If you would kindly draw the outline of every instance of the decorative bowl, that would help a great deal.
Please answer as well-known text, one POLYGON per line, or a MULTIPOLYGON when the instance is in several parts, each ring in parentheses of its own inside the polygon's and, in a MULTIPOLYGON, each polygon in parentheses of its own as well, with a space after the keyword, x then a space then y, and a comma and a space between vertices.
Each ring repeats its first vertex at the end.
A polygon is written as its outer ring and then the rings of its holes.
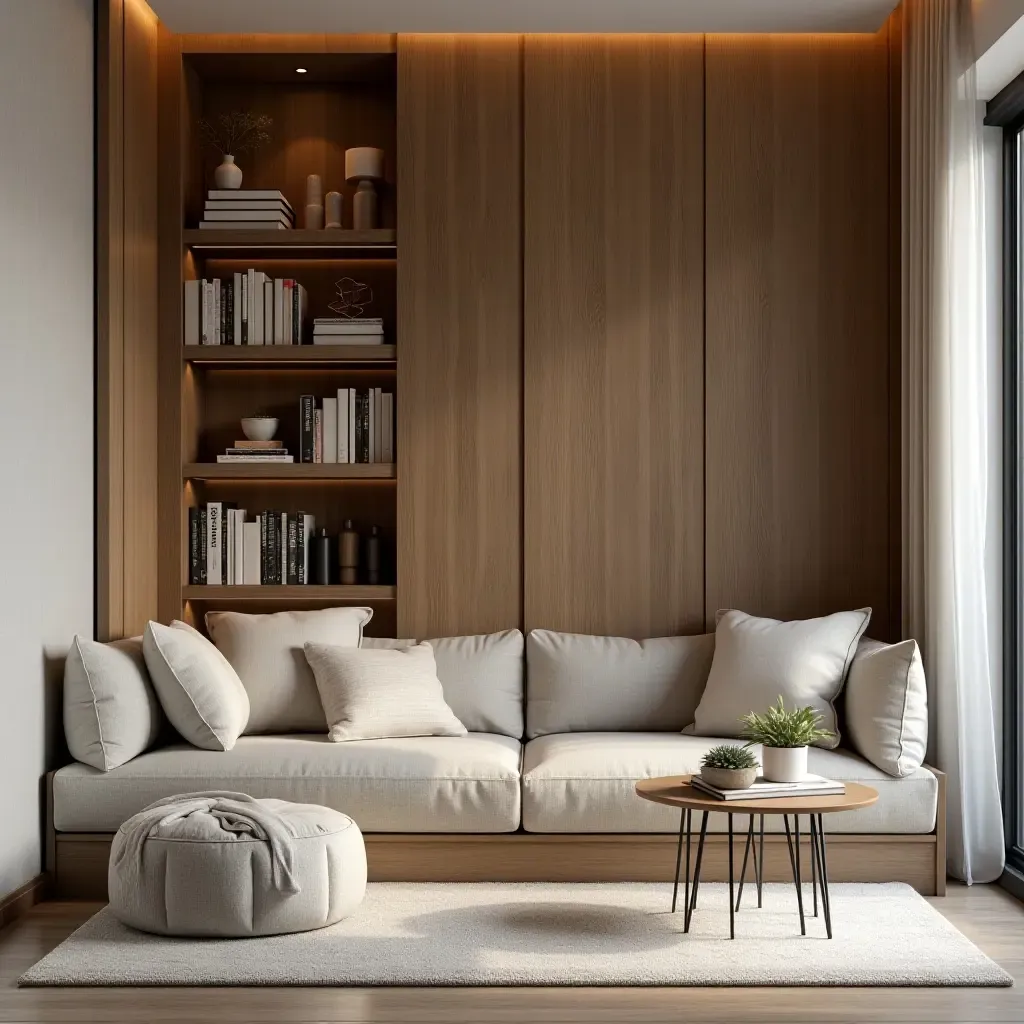
POLYGON ((276 417, 264 416, 241 418, 241 427, 246 439, 253 441, 268 441, 273 439, 279 425, 279 421, 276 417))
POLYGON ((758 771, 757 767, 738 769, 728 769, 708 767, 702 767, 700 773, 701 778, 711 785, 721 789, 733 790, 750 788, 754 783, 757 777, 758 771))

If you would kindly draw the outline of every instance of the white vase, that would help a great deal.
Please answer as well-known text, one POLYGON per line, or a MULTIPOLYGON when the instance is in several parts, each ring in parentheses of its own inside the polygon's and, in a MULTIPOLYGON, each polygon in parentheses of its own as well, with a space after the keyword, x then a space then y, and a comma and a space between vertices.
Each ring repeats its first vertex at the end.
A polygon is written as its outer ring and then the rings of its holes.
POLYGON ((801 781, 807 775, 807 747, 774 747, 762 746, 762 772, 766 781, 785 783, 801 781))
POLYGON ((239 189, 242 182, 242 171, 235 163, 234 155, 224 155, 221 163, 214 171, 215 184, 218 189, 239 189))

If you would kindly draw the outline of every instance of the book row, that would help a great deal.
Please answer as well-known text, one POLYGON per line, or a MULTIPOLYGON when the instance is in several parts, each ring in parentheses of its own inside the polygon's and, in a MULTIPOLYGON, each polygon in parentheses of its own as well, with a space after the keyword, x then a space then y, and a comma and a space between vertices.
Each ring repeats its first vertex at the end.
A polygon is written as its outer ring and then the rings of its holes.
POLYGON ((280 345, 301 344, 307 309, 307 295, 305 287, 292 279, 271 279, 264 272, 249 269, 225 279, 205 279, 184 281, 184 320, 183 341, 184 345, 280 345))
POLYGON ((318 405, 315 396, 307 395, 300 398, 300 461, 318 463, 395 463, 394 424, 394 395, 379 388, 358 389, 340 388, 336 395, 323 398, 318 405))

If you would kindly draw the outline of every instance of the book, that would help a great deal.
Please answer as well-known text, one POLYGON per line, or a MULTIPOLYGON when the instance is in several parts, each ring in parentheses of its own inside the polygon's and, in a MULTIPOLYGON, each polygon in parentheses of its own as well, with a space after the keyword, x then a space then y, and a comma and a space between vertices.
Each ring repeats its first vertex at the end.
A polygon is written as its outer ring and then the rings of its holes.
POLYGON ((297 516, 297 545, 299 554, 298 561, 298 583, 304 585, 311 583, 310 568, 310 553, 312 540, 315 535, 315 516, 299 512, 297 516))
POLYGON ((242 463, 294 463, 294 456, 286 454, 272 454, 262 455, 254 453, 230 454, 218 455, 216 460, 219 464, 242 463))
POLYGON ((314 335, 383 335, 383 324, 354 323, 332 324, 325 324, 314 321, 314 335))
POLYGON ((207 529, 208 511, 204 504, 199 510, 199 537, 200 553, 199 557, 200 567, 200 584, 206 585, 208 578, 208 572, 207 568, 208 562, 207 529))
POLYGON ((391 464, 395 462, 394 441, 394 395, 390 392, 384 392, 382 396, 383 404, 382 426, 383 442, 382 461, 387 464, 391 464))
POLYGON ((348 391, 348 457, 348 463, 357 463, 356 434, 357 400, 355 389, 350 388, 348 391))
POLYGON ((292 324, 291 340, 292 344, 302 344, 302 326, 305 318, 307 306, 307 293, 305 288, 297 282, 293 282, 292 324))
POLYGON ((241 581, 243 585, 258 585, 262 584, 261 575, 260 530, 259 516, 256 521, 244 523, 242 528, 243 542, 242 564, 243 568, 241 581))
POLYGON ((226 229, 233 230, 237 229, 270 230, 282 230, 291 228, 291 224, 283 218, 273 222, 248 220, 244 221, 233 221, 229 222, 202 220, 199 225, 199 229, 226 229))
POLYGON ((206 507, 207 511, 206 547, 207 553, 207 585, 223 585, 223 575, 221 555, 222 547, 222 516, 223 506, 221 502, 209 502, 206 507))
POLYGON ((338 464, 338 401, 337 397, 324 397, 322 404, 322 461, 327 464, 338 464))
POLYGON ((234 441, 234 449, 245 450, 284 450, 283 440, 267 440, 269 441, 242 439, 234 441))
POLYGON ((314 459, 314 395, 302 395, 300 399, 299 412, 300 434, 300 463, 312 463, 314 459))
POLYGON ((234 585, 234 544, 235 522, 234 510, 225 509, 223 514, 222 527, 222 533, 224 540, 222 551, 222 555, 225 585, 234 585))
POLYGON ((294 220, 290 213, 282 207, 275 210, 263 210, 246 208, 236 209, 209 208, 211 203, 207 203, 203 215, 205 220, 210 221, 223 222, 246 221, 274 223, 281 221, 291 224, 294 220))
POLYGON ((376 412, 376 401, 377 389, 371 387, 367 393, 368 409, 367 407, 368 443, 368 456, 367 461, 373 463, 377 461, 376 452, 377 441, 376 432, 377 421, 376 412))
POLYGON ((260 456, 267 457, 285 455, 289 455, 289 450, 282 448, 262 448, 258 449, 246 448, 227 448, 224 454, 248 455, 260 457, 260 456))
POLYGON ((263 293, 263 333, 264 343, 268 345, 275 343, 274 300, 274 281, 264 275, 263 293))
POLYGON ((284 585, 287 581, 288 547, 288 515, 282 512, 279 516, 279 526, 278 541, 279 545, 278 560, 278 585, 284 585))
POLYGON ((698 775, 691 776, 690 784, 693 788, 720 800, 764 799, 803 796, 826 795, 841 795, 846 791, 843 783, 808 773, 802 781, 791 783, 768 782, 760 775, 755 781, 754 785, 746 789, 738 790, 723 790, 707 782, 698 775))
POLYGON ((348 440, 348 429, 349 415, 348 410, 349 388, 338 388, 336 402, 337 406, 336 423, 336 439, 337 463, 346 464, 350 462, 348 440))
POLYGON ((200 556, 201 549, 199 540, 200 518, 200 511, 198 507, 190 507, 188 511, 189 531, 189 585, 199 585, 201 581, 200 556))
POLYGON ((383 319, 379 317, 318 317, 314 319, 314 326, 346 325, 365 324, 383 325, 383 319))
POLYGON ((363 334, 328 335, 313 333, 313 345, 384 345, 384 336, 380 334, 369 335, 363 334))
POLYGON ((285 199, 255 199, 248 196, 243 196, 237 200, 219 199, 207 199, 204 208, 205 212, 220 211, 273 211, 293 216, 294 211, 285 199))
POLYGON ((288 585, 298 585, 298 525, 297 516, 286 516, 287 530, 286 544, 287 552, 287 574, 286 581, 288 585))
POLYGON ((291 204, 283 193, 278 190, 248 189, 209 189, 207 195, 209 201, 217 201, 245 202, 254 201, 277 201, 291 210, 291 204))
POLYGON ((200 292, 201 282, 197 280, 184 281, 184 310, 183 343, 187 345, 200 345, 200 292))

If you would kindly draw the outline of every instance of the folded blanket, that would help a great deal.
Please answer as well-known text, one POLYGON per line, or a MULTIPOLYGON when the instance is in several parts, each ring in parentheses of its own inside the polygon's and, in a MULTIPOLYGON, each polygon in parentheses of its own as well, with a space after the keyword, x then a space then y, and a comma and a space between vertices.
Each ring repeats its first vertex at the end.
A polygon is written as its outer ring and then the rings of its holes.
POLYGON ((226 831, 249 833, 269 844, 272 867, 272 878, 275 889, 281 893, 298 894, 301 890, 293 874, 293 859, 295 831, 287 819, 258 800, 245 794, 215 791, 176 795, 156 801, 129 819, 121 828, 125 835, 125 844, 115 853, 117 865, 141 871, 144 842, 162 827, 195 814, 207 814, 217 819, 219 826, 226 831))

